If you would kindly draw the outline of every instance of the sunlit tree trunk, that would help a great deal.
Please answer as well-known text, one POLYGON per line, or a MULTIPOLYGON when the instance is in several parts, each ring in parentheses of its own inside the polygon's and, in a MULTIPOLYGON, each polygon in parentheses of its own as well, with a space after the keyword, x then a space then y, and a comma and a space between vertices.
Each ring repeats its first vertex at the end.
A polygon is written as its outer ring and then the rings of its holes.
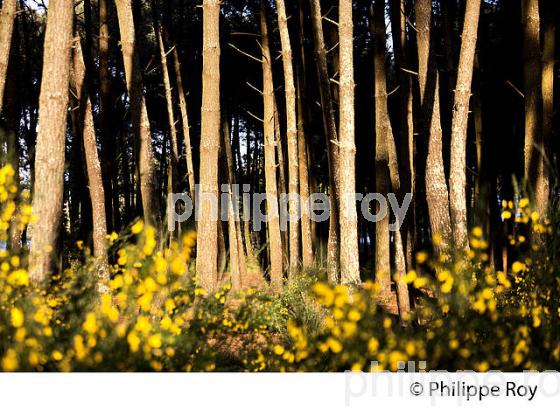
POLYGON ((481 0, 467 0, 463 28, 459 61, 453 108, 451 138, 450 173, 449 183, 450 209, 454 244, 460 248, 468 247, 467 216, 466 178, 466 151, 469 105, 473 72, 481 0))
POLYGON ((133 18, 131 0, 115 0, 118 15, 122 52, 126 77, 126 81, 130 102, 130 109, 134 134, 137 140, 138 150, 137 148, 140 191, 144 218, 150 223, 159 224, 159 209, 156 192, 156 184, 152 143, 151 138, 150 123, 148 118, 142 83, 142 70, 140 64, 140 58, 135 39, 135 30, 133 18))
POLYGON ((300 211, 300 204, 296 198, 299 194, 298 143, 296 107, 296 97, 294 81, 292 54, 292 50, 288 28, 285 4, 284 0, 276 0, 278 16, 278 24, 280 33, 284 78, 284 82, 286 106, 286 121, 288 164, 288 189, 290 196, 294 196, 294 198, 289 198, 288 205, 288 212, 291 216, 289 223, 289 270, 293 271, 298 268, 300 261, 300 220, 297 216, 300 211))
POLYGON ((301 220, 301 237, 302 259, 302 264, 303 268, 310 268, 313 264, 313 254, 311 230, 311 223, 307 206, 309 195, 308 159, 307 154, 307 144, 304 126, 303 111, 301 93, 301 81, 297 82, 297 103, 298 125, 298 133, 299 183, 302 209, 301 220))
POLYGON ((360 280, 357 228, 357 217, 355 196, 355 157, 356 151, 354 139, 355 128, 354 113, 354 85, 352 0, 339 0, 339 49, 340 56, 339 115, 339 152, 340 184, 339 188, 340 196, 340 261, 341 283, 356 283, 360 280))
POLYGON ((425 178, 426 195, 430 225, 435 247, 440 251, 445 249, 451 237, 451 225, 450 221, 448 188, 444 170, 442 147, 442 131, 440 117, 439 77, 435 63, 430 39, 432 6, 431 0, 416 0, 415 9, 418 51, 418 72, 423 119, 423 132, 428 134, 428 152, 426 161, 425 178))
MULTIPOLYGON (((391 190, 396 194, 401 194, 401 185, 395 140, 390 121, 387 105, 386 74, 385 66, 386 54, 386 42, 384 12, 385 0, 376 0, 373 12, 373 32, 375 36, 374 62, 375 84, 375 93, 376 155, 375 161, 376 173, 376 192, 386 195, 388 191, 388 179, 390 180, 391 190)), ((391 290, 390 237, 389 216, 376 223, 375 273, 377 282, 380 286, 381 295, 388 296, 391 290)), ((406 265, 403 241, 400 228, 395 231, 394 245, 395 253, 395 271, 396 277, 398 305, 401 318, 406 319, 410 310, 409 294, 404 278, 406 274, 406 265)))
POLYGON ((550 149, 553 128, 554 108, 554 74, 555 52, 555 22, 548 19, 544 21, 543 52, 542 83, 543 112, 542 133, 543 142, 542 149, 546 156, 541 160, 542 172, 537 182, 536 202, 538 212, 542 215, 546 215, 550 192, 550 181, 549 170, 551 158, 550 149))
POLYGON ((12 36, 13 30, 17 7, 17 0, 4 0, 2 6, 0 13, 0 112, 2 112, 3 106, 3 99, 7 75, 8 65, 12 40, 12 36))
POLYGON ((272 74, 272 61, 269 46, 269 41, 267 24, 266 19, 266 5, 264 0, 261 3, 260 23, 261 29, 262 62, 263 78, 263 98, 264 108, 263 112, 264 132, 265 187, 267 198, 267 208, 268 222, 267 224, 268 230, 270 262, 270 276, 273 288, 281 288, 283 280, 283 271, 282 266, 283 256, 279 221, 278 198, 276 175, 276 170, 274 134, 274 88, 272 74))
POLYGON ((191 198, 194 202, 195 188, 194 167, 193 163, 191 142, 189 121, 188 116, 186 98, 182 78, 178 52, 175 45, 172 52, 176 77, 177 90, 179 97, 179 107, 180 107, 183 136, 185 147, 185 153, 187 178, 191 198))
POLYGON ((111 79, 109 69, 109 43, 110 33, 108 21, 109 17, 108 0, 98 0, 99 14, 99 36, 98 43, 99 65, 99 105, 102 139, 102 155, 104 184, 105 204, 107 219, 107 226, 109 230, 114 230, 118 229, 120 217, 118 198, 118 189, 117 173, 112 170, 117 168, 115 152, 112 146, 115 142, 114 140, 116 133, 111 122, 113 108, 111 102, 111 79))
POLYGON ((203 43, 202 48, 203 54, 202 85, 201 129, 199 185, 201 198, 198 211, 200 216, 197 226, 198 233, 196 267, 197 275, 200 285, 209 290, 215 289, 217 284, 218 234, 219 210, 210 200, 201 197, 208 196, 217 200, 219 195, 218 161, 220 145, 221 119, 220 106, 220 32, 219 28, 220 12, 220 0, 203 0, 203 43))
POLYGON ((240 289, 243 285, 243 281, 246 277, 247 271, 246 264, 246 260, 243 248, 239 218, 240 213, 238 203, 238 199, 233 193, 233 188, 236 183, 233 156, 230 137, 230 128, 228 119, 224 117, 223 124, 223 142, 226 159, 228 187, 228 241, 230 261, 230 275, 233 289, 240 289))
POLYGON ((323 125, 326 141, 329 172, 330 208, 329 228, 327 250, 327 272, 329 282, 334 283, 339 280, 339 258, 340 254, 339 241, 339 203, 338 188, 340 184, 339 179, 339 166, 338 137, 329 77, 325 43, 323 31, 321 9, 319 0, 311 0, 311 14, 313 26, 314 46, 319 84, 319 89, 323 119, 323 125))
POLYGON ((171 140, 171 154, 170 163, 172 179, 172 186, 173 192, 179 192, 179 178, 178 174, 179 158, 179 145, 177 137, 176 124, 174 113, 171 81, 169 76, 168 61, 167 57, 168 53, 165 48, 162 26, 159 21, 158 13, 153 7, 157 5, 154 1, 152 4, 152 9, 154 17, 154 29, 160 54, 161 68, 163 79, 167 109, 168 122, 171 140))
POLYGON ((74 43, 73 60, 72 84, 75 92, 75 105, 78 110, 80 131, 82 135, 85 158, 85 166, 87 174, 87 183, 91 203, 93 234, 93 252, 98 262, 98 273, 100 285, 107 285, 109 278, 106 241, 107 229, 105 209, 105 198, 101 172, 101 167, 98 154, 91 102, 85 81, 86 69, 84 63, 80 39, 76 38, 74 43))
POLYGON ((30 279, 36 283, 44 281, 50 270, 54 267, 55 253, 62 218, 63 184, 67 114, 73 15, 73 0, 60 0, 49 3, 49 9, 44 44, 42 79, 39 103, 39 119, 35 158, 35 174, 33 204, 33 211, 37 218, 30 226, 32 234, 30 252, 30 279))

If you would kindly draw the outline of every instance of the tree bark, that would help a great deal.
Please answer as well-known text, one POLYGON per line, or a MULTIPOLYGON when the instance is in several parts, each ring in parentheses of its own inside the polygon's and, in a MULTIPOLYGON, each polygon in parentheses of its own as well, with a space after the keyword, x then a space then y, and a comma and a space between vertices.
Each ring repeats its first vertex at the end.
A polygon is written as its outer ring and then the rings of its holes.
MULTIPOLYGON (((554 108, 554 74, 555 52, 555 26, 554 21, 545 20, 544 25, 543 48, 542 87, 543 110, 542 133, 542 148, 545 155, 550 152, 550 148, 553 128, 554 108)), ((536 197, 537 211, 542 215, 546 215, 550 192, 550 188, 549 163, 552 158, 544 156, 541 161, 542 171, 537 182, 537 188, 536 197)))
POLYGON ((142 204, 143 215, 148 223, 159 225, 160 220, 159 209, 156 192, 156 185, 153 152, 150 127, 142 85, 142 73, 139 55, 135 39, 135 30, 133 18, 131 0, 115 0, 119 23, 122 51, 126 77, 126 82, 129 96, 133 130, 137 143, 139 181, 142 204))
POLYGON ((85 80, 86 72, 79 36, 75 41, 73 53, 73 74, 71 82, 75 91, 75 105, 78 110, 80 130, 82 135, 89 194, 91 202, 93 234, 93 253, 98 262, 98 277, 100 285, 107 285, 109 277, 106 242, 107 229, 105 209, 105 198, 101 172, 101 168, 98 154, 91 102, 85 80))
POLYGON ((308 163, 307 150, 307 144, 304 126, 303 110, 302 103, 301 92, 302 82, 298 75, 297 90, 297 103, 298 125, 298 137, 299 177, 299 182, 302 214, 301 215, 301 237, 302 259, 302 265, 304 269, 312 267, 313 263, 313 254, 311 230, 311 223, 309 214, 308 201, 310 193, 309 188, 308 163))
POLYGON ((0 112, 2 112, 3 106, 3 101, 5 86, 6 82, 12 37, 17 7, 17 0, 4 0, 2 6, 0 13, 0 112))
POLYGON ((451 236, 448 189, 444 169, 442 148, 442 132, 440 116, 439 81, 439 77, 431 48, 431 24, 432 4, 431 0, 416 0, 415 7, 419 68, 418 73, 420 88, 420 95, 422 108, 424 133, 428 134, 428 152, 426 161, 425 178, 426 195, 431 232, 434 239, 434 246, 438 252, 445 250, 449 243, 451 236))
POLYGON ((270 53, 268 31, 266 19, 266 5, 264 0, 261 3, 260 23, 261 27, 262 64, 263 76, 263 95, 264 113, 263 112, 264 129, 265 191, 266 189, 267 203, 268 227, 270 263, 270 273, 271 283, 274 288, 278 289, 282 286, 283 280, 283 271, 282 267, 283 259, 283 255, 279 222, 278 197, 276 175, 276 170, 274 132, 274 89, 271 65, 272 61, 270 53))
POLYGON ((228 189, 228 236, 230 260, 230 275, 233 289, 240 289, 243 285, 243 281, 247 276, 246 258, 244 253, 239 216, 240 214, 238 199, 233 193, 233 188, 236 183, 235 178, 234 163, 230 137, 230 128, 228 119, 224 117, 223 124, 223 135, 227 169, 228 189))
POLYGON ((221 122, 220 99, 220 0, 203 0, 203 38, 202 55, 203 59, 202 78, 201 132, 200 155, 200 169, 199 176, 200 190, 199 213, 200 217, 197 226, 198 233, 196 267, 197 275, 200 285, 211 292, 217 285, 218 232, 219 216, 219 209, 213 206, 212 202, 202 196, 207 196, 217 200, 219 193, 218 163, 220 144, 221 122))
POLYGON ((176 81, 179 98, 179 106, 181 114, 181 118, 184 142, 185 146, 185 156, 186 162, 187 178, 191 200, 195 200, 195 188, 194 167, 193 163, 189 121, 188 116, 186 98, 182 78, 178 52, 176 46, 174 46, 172 54, 173 54, 174 67, 176 75, 176 81))
MULTIPOLYGON (((390 180, 392 191, 401 197, 401 186, 395 140, 389 116, 387 105, 386 74, 385 65, 386 45, 385 22, 385 0, 376 0, 373 12, 373 18, 372 31, 375 36, 374 63, 375 83, 375 93, 376 155, 375 161, 376 173, 376 192, 386 196, 388 192, 388 179, 390 180)), ((390 235, 389 226, 389 214, 384 220, 376 222, 375 249, 375 273, 376 281, 380 286, 380 294, 386 297, 391 293, 390 235)), ((399 227, 395 232, 395 242, 394 240, 397 293, 399 312, 403 321, 407 318, 410 308, 408 289, 404 279, 406 272, 406 264, 404 250, 404 245, 399 227)))
POLYGON ((42 78, 39 102, 39 120, 35 159, 35 177, 33 201, 33 209, 36 219, 31 225, 32 234, 29 259, 31 264, 29 279, 36 284, 45 280, 49 272, 54 266, 55 254, 62 218, 62 207, 64 183, 63 179, 64 173, 66 129, 72 34, 73 0, 61 0, 50 3, 45 34, 42 78))
POLYGON ((357 227, 357 217, 355 195, 355 155, 356 151, 354 139, 355 128, 354 111, 354 85, 352 0, 339 0, 339 52, 340 57, 339 114, 339 158, 340 176, 339 180, 340 204, 340 259, 341 283, 356 283, 360 281, 357 227))
POLYGON ((169 75, 168 62, 167 58, 168 52, 166 52, 163 36, 163 31, 157 12, 154 8, 155 2, 152 5, 152 10, 154 17, 154 28, 160 53, 161 68, 163 79, 167 109, 168 122, 171 140, 171 155, 170 162, 172 181, 172 192, 179 192, 179 178, 178 174, 179 168, 179 145, 177 137, 176 124, 174 115, 172 89, 169 75))
POLYGON ((474 64, 481 0, 467 0, 463 28, 452 116, 451 137, 450 172, 449 184, 450 210, 454 245, 461 249, 468 247, 467 208, 466 185, 466 151, 469 105, 474 64))
POLYGON ((105 202, 105 206, 107 218, 107 226, 109 230, 115 230, 119 228, 120 220, 120 214, 118 204, 118 183, 117 172, 113 172, 113 167, 117 168, 114 149, 111 148, 114 143, 114 139, 116 136, 111 123, 112 112, 111 101, 111 80, 109 68, 109 46, 110 32, 108 22, 108 0, 98 0, 99 14, 99 37, 98 41, 99 65, 99 105, 102 135, 102 153, 105 202))
POLYGON ((319 0, 311 0, 311 12, 313 27, 315 57, 319 82, 319 89, 323 119, 323 126, 325 135, 329 173, 330 205, 330 212, 327 251, 327 272, 329 282, 336 283, 339 279, 339 259, 340 255, 339 238, 339 200, 338 189, 340 185, 339 176, 339 164, 338 137, 329 77, 325 43, 322 24, 322 16, 319 0))
POLYGON ((299 194, 299 173, 297 119, 296 112, 296 97, 294 81, 292 54, 292 50, 288 28, 285 4, 284 0, 276 0, 281 44, 281 50, 283 65, 286 107, 286 121, 288 164, 288 187, 289 193, 288 212, 291 216, 289 223, 289 272, 295 272, 300 264, 300 218, 297 217, 301 211, 301 205, 296 198, 299 194))

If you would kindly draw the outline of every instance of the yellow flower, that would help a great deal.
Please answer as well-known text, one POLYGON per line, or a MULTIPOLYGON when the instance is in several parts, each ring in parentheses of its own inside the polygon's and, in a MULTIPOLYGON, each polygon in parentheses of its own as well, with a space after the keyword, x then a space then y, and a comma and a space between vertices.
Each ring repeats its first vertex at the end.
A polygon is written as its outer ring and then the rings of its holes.
POLYGON ((156 349, 161 347, 162 343, 161 335, 159 334, 155 334, 151 336, 150 336, 148 340, 148 344, 153 348, 157 348, 156 349))
POLYGON ((356 322, 360 320, 361 319, 361 315, 359 311, 355 309, 351 309, 348 314, 348 319, 354 322, 356 322))
POLYGON ((90 334, 94 334, 97 332, 98 328, 97 319, 94 313, 88 313, 82 327, 86 332, 90 334))
POLYGON ((416 288, 421 288, 427 285, 428 281, 427 278, 423 277, 419 277, 414 280, 413 285, 416 288))
POLYGON ((481 227, 477 226, 473 228, 471 232, 473 236, 477 238, 481 238, 483 234, 483 231, 481 227))
POLYGON ((142 220, 138 220, 131 228, 131 232, 134 234, 139 234, 144 228, 144 223, 142 220))
POLYGON ((134 332, 130 332, 127 337, 127 340, 129 344, 130 349, 132 352, 136 352, 139 350, 139 346, 141 341, 137 334, 134 332))
POLYGON ((423 263, 427 260, 428 256, 426 252, 422 251, 416 254, 416 261, 418 264, 422 264, 423 263))
POLYGON ((517 273, 526 269, 526 265, 524 263, 517 261, 515 261, 512 265, 512 271, 515 273, 517 273))
POLYGON ((447 279, 441 286, 441 291, 444 293, 449 293, 452 289, 452 288, 454 281, 453 277, 449 276, 447 279))
POLYGON ((28 286, 29 284, 29 279, 28 274, 25 270, 21 269, 17 269, 9 274, 7 278, 8 283, 13 286, 28 286))
POLYGON ((407 284, 413 283, 416 279, 417 278, 417 274, 415 270, 411 270, 406 274, 404 279, 407 284))
POLYGON ((351 367, 351 371, 361 371, 362 369, 362 364, 359 362, 354 363, 351 367))
POLYGON ((55 361, 59 361, 63 359, 63 355, 60 351, 56 350, 52 352, 52 357, 55 361))
POLYGON ((501 214, 502 219, 507 220, 505 219, 510 219, 512 217, 512 213, 508 210, 504 210, 501 214))
POLYGON ((378 352, 379 344, 378 340, 374 337, 373 337, 369 340, 368 345, 368 352, 372 355, 376 354, 378 352))
POLYGON ((17 370, 19 364, 16 351, 12 348, 8 349, 3 359, 2 360, 2 367, 3 371, 9 372, 17 370))
POLYGON ((25 317, 24 319, 24 314, 22 310, 18 308, 12 308, 10 312, 10 321, 12 326, 16 328, 17 328, 21 327, 24 323, 25 317))
POLYGON ((336 354, 341 352, 343 348, 343 347, 340 341, 331 337, 329 337, 326 343, 332 352, 336 354))
POLYGON ((282 355, 284 352, 285 351, 283 346, 279 345, 275 345, 273 350, 276 355, 282 355))

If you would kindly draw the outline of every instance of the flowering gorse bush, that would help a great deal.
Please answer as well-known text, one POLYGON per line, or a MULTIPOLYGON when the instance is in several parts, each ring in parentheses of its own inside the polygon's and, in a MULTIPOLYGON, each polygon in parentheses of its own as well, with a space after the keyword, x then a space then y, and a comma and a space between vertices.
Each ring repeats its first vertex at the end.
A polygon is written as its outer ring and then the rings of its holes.
MULTIPOLYGON (((124 233, 107 235, 111 257, 109 282, 99 286, 99 262, 85 255, 72 261, 67 269, 51 274, 48 283, 37 286, 30 283, 25 252, 9 245, 14 229, 22 233, 33 217, 26 193, 18 194, 13 167, 0 168, 0 350, 0 366, 3 371, 209 371, 216 370, 283 371, 398 370, 401 362, 425 360, 427 369, 517 370, 559 368, 560 357, 560 234, 553 228, 557 223, 542 220, 531 208, 528 199, 504 203, 502 215, 509 242, 510 254, 517 257, 506 271, 495 271, 483 228, 475 227, 471 232, 469 249, 436 255, 420 251, 416 256, 416 268, 409 271, 403 279, 414 292, 414 308, 404 322, 375 303, 380 299, 378 286, 370 281, 358 286, 332 285, 317 280, 313 272, 300 273, 289 279, 279 294, 267 288, 232 291, 226 281, 216 292, 208 293, 198 286, 191 266, 196 234, 192 231, 164 246, 157 239, 156 230, 139 220, 124 233)), ((77 242, 76 250, 83 249, 83 242, 77 242)))

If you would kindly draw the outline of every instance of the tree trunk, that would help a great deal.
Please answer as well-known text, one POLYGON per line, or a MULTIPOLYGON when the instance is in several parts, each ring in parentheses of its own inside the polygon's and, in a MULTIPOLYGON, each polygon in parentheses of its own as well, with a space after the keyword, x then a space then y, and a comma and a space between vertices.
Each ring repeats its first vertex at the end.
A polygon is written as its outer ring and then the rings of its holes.
POLYGON ((72 38, 73 0, 60 0, 50 3, 45 34, 41 89, 39 101, 39 120, 35 159, 35 177, 33 201, 33 209, 36 219, 31 225, 32 235, 29 260, 31 264, 30 279, 35 283, 43 282, 54 265, 55 254, 62 217, 66 129, 71 48, 72 38))
POLYGON ((89 193, 91 202, 93 235, 93 253, 99 263, 99 285, 107 284, 109 277, 106 242, 107 229, 105 209, 105 198, 101 172, 101 168, 98 153, 92 111, 92 107, 85 80, 85 68, 79 36, 74 42, 72 84, 74 88, 76 97, 74 102, 78 110, 80 130, 82 134, 89 193))
MULTIPOLYGON (((554 89, 555 37, 555 26, 554 21, 546 20, 544 24, 542 81, 543 115, 542 128, 543 142, 542 149, 546 156, 550 151, 550 147, 553 129, 554 107, 554 89)), ((541 215, 546 215, 550 192, 549 169, 549 164, 552 158, 545 156, 542 160, 542 175, 539 175, 537 186, 537 194, 536 198, 537 210, 541 215)))
POLYGON ((323 119, 323 124, 326 142, 329 173, 330 207, 329 229, 327 251, 327 271, 329 282, 334 283, 338 282, 340 249, 339 246, 339 202, 338 187, 340 186, 339 175, 339 163, 338 136, 334 112, 334 108, 328 71, 326 48, 323 31, 321 9, 319 0, 311 0, 311 14, 312 18, 317 71, 319 82, 319 89, 323 119))
MULTIPOLYGON (((376 171, 376 192, 386 196, 388 189, 388 178, 390 179, 392 191, 401 197, 401 186, 395 140, 390 121, 387 105, 386 74, 385 66, 386 44, 384 11, 385 0, 376 0, 373 13, 373 32, 375 36, 374 64, 375 80, 375 93, 376 155, 375 161, 376 171)), ((375 273, 377 282, 380 286, 381 295, 389 296, 391 292, 390 235, 389 228, 389 214, 384 220, 376 222, 376 253, 375 260, 376 266, 375 273)), ((410 308, 408 289, 404 279, 406 272, 406 265, 404 249, 404 245, 399 227, 395 232, 395 259, 397 292, 399 312, 403 321, 407 318, 410 308)))
POLYGON ((424 133, 428 135, 428 152, 426 161, 425 178, 426 195, 431 232, 434 239, 434 245, 437 251, 445 250, 451 237, 448 189, 444 169, 442 148, 442 131, 440 117, 439 86, 439 77, 431 48, 431 22, 432 4, 431 0, 416 0, 415 7, 419 68, 418 72, 420 88, 420 95, 422 108, 424 133))
POLYGON ((4 0, 0 14, 0 112, 2 112, 3 106, 3 99, 7 75, 8 66, 10 53, 10 49, 12 41, 12 36, 17 6, 17 0, 4 0))
POLYGON ((272 74, 271 58, 269 46, 268 31, 266 19, 266 5, 264 0, 261 3, 261 11, 260 15, 262 56, 263 84, 263 96, 264 112, 263 116, 264 132, 265 185, 266 187, 267 203, 268 227, 270 262, 270 275, 272 286, 277 289, 281 288, 283 281, 283 268, 282 270, 283 257, 280 228, 279 224, 278 197, 277 188, 274 134, 274 88, 272 74))
POLYGON ((239 217, 240 215, 237 196, 233 194, 233 188, 236 183, 235 178, 234 164, 230 136, 230 128, 228 119, 224 117, 223 124, 223 135, 225 152, 227 169, 228 189, 228 236, 230 260, 230 275, 233 289, 240 289, 243 285, 243 281, 246 277, 247 271, 245 254, 244 254, 239 217))
POLYGON ((356 151, 354 139, 355 126, 354 115, 354 98, 353 35, 352 0, 339 0, 339 36, 340 70, 339 101, 340 112, 339 117, 339 158, 340 176, 339 180, 340 204, 340 259, 341 283, 356 283, 360 281, 356 207, 355 194, 355 155, 356 151))
POLYGON ((109 230, 114 230, 118 229, 120 221, 119 206, 112 206, 118 204, 118 197, 116 202, 114 196, 118 196, 117 187, 117 172, 113 172, 113 167, 117 168, 115 157, 115 150, 112 148, 116 134, 111 123, 112 112, 111 101, 111 79, 109 69, 109 40, 110 34, 108 22, 108 0, 99 0, 99 38, 98 42, 99 56, 99 75, 100 93, 99 97, 102 137, 102 153, 105 202, 105 206, 107 218, 107 226, 109 230))
POLYGON ((473 72, 481 0, 467 0, 463 28, 453 108, 451 134, 450 176, 449 180, 451 221, 453 228, 453 243, 459 248, 468 247, 466 180, 466 151, 469 105, 473 72))
POLYGON ((122 51, 126 77, 126 82, 129 95, 133 131, 137 141, 139 181, 142 204, 143 215, 148 223, 159 225, 160 220, 159 209, 156 192, 156 185, 153 152, 150 127, 143 91, 142 80, 142 71, 140 63, 140 59, 135 40, 135 30, 133 18, 131 0, 115 0, 119 23, 122 51))
POLYGON ((301 225, 302 265, 304 269, 312 267, 313 263, 313 254, 311 230, 311 224, 308 205, 309 193, 308 163, 307 150, 307 145, 304 124, 303 111, 301 94, 302 82, 298 75, 297 92, 298 135, 299 181, 302 212, 301 217, 301 225))
POLYGON ((276 0, 278 16, 278 24, 280 33, 284 78, 286 109, 286 121, 288 164, 288 187, 289 193, 288 212, 291 217, 289 221, 289 272, 294 272, 299 267, 300 261, 300 218, 296 217, 300 212, 301 206, 297 199, 299 194, 298 143, 296 108, 296 98, 293 69, 292 52, 286 14, 285 4, 284 0, 276 0))
POLYGON ((221 125, 220 100, 220 0, 203 0, 203 41, 202 54, 203 60, 202 79, 201 133, 200 152, 200 169, 199 176, 200 190, 199 213, 200 217, 197 226, 198 233, 196 267, 199 284, 208 290, 215 290, 217 283, 218 234, 219 210, 206 196, 217 202, 219 194, 218 162, 220 145, 221 125))
POLYGON ((172 181, 172 192, 179 192, 179 178, 178 174, 179 168, 179 145, 177 137, 176 124, 174 116, 173 101, 172 90, 167 61, 168 52, 166 52, 163 36, 162 29, 157 12, 154 8, 155 2, 152 5, 152 10, 154 17, 154 29, 156 36, 160 53, 161 68, 163 79, 167 109, 168 122, 171 140, 171 155, 170 162, 172 181))
POLYGON ((174 46, 172 51, 174 63, 174 67, 176 75, 176 81, 179 98, 179 107, 180 107, 183 136, 185 147, 186 168, 187 172, 187 178, 191 200, 195 201, 195 187, 194 168, 192 156, 192 151, 190 133, 190 129, 188 117, 186 98, 182 78, 178 52, 176 46, 174 46))

